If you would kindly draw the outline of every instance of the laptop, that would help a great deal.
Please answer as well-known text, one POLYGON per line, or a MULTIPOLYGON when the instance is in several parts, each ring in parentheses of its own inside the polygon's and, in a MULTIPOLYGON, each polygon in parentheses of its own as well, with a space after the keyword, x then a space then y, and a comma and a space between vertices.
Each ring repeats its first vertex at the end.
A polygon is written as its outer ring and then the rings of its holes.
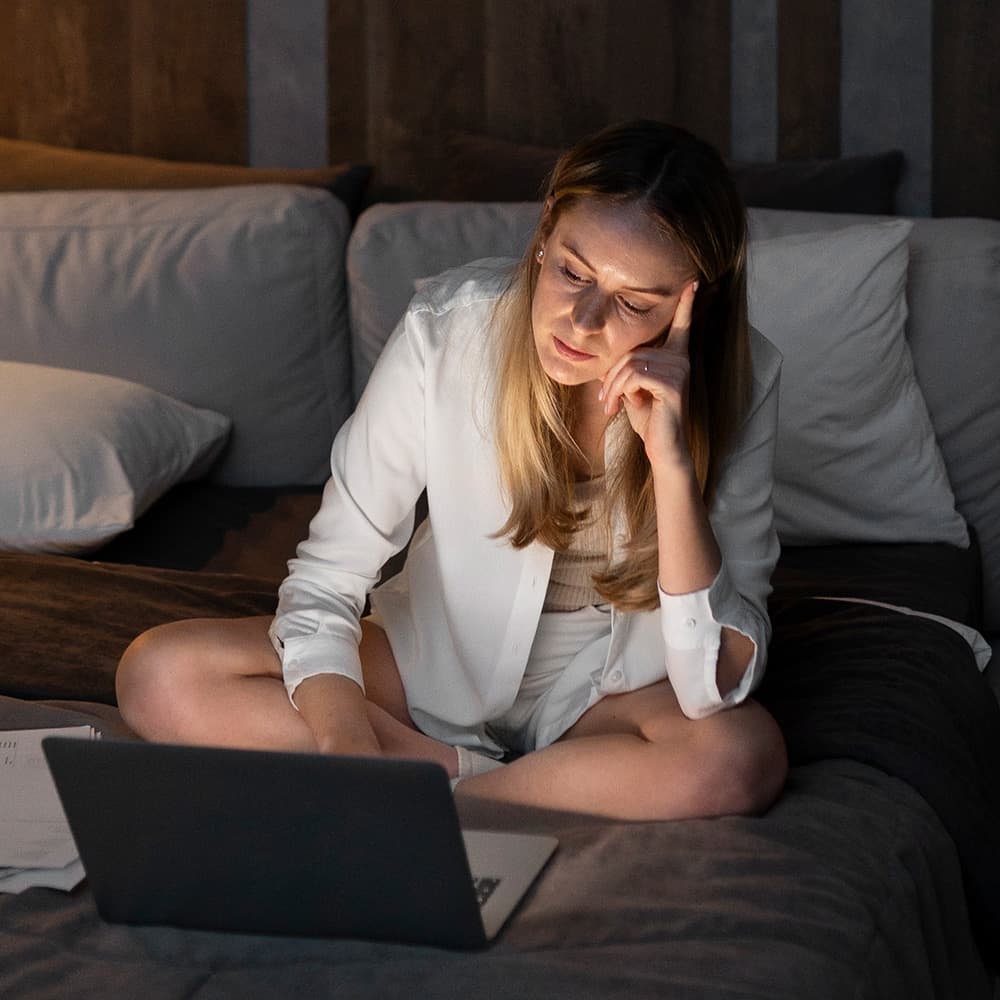
POLYGON ((312 937, 355 937, 459 948, 481 948, 494 937, 544 866, 558 843, 551 836, 461 830, 446 770, 430 762, 223 749, 117 740, 88 741, 48 736, 42 745, 100 914, 108 922, 312 937))

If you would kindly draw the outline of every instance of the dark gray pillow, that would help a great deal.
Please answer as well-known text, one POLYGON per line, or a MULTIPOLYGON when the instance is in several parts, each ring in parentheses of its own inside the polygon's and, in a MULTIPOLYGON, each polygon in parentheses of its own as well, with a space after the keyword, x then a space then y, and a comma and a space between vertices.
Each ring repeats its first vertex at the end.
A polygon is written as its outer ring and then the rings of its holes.
MULTIPOLYGON (((894 214, 895 196, 904 160, 898 150, 879 154, 833 159, 793 160, 769 163, 729 162, 736 186, 748 206, 792 210, 876 214, 894 214)), ((447 139, 449 168, 438 190, 426 192, 425 197, 456 201, 533 201, 543 197, 546 180, 563 149, 517 143, 473 133, 455 133, 447 139)))

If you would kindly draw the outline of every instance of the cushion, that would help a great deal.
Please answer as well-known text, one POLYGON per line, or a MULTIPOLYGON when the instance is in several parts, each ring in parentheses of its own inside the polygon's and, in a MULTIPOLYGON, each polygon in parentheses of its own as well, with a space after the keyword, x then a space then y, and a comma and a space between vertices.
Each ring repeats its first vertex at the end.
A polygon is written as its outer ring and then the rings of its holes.
POLYGON ((918 541, 968 545, 966 525, 955 509, 955 501, 905 337, 909 221, 897 221, 850 227, 829 233, 796 235, 753 242, 750 255, 750 321, 782 351, 784 358, 775 476, 776 528, 784 544, 825 544, 849 541, 918 541))
POLYGON ((365 164, 341 164, 318 168, 267 168, 228 164, 182 162, 132 155, 71 149, 17 139, 0 138, 0 191, 70 190, 75 189, 174 189, 274 183, 320 187, 325 188, 344 202, 353 218, 360 210, 372 168, 365 164))
MULTIPOLYGON (((883 214, 892 213, 904 159, 898 150, 884 153, 831 159, 794 160, 769 163, 731 162, 729 166, 739 192, 747 205, 780 209, 883 214)), ((449 169, 440 192, 428 192, 428 197, 441 197, 450 200, 525 201, 544 196, 544 184, 562 150, 554 147, 515 143, 479 134, 455 133, 448 139, 449 169)))
POLYGON ((469 261, 488 256, 520 256, 539 218, 539 203, 507 204, 412 203, 399 205, 379 204, 367 209, 359 219, 348 244, 347 262, 353 362, 353 389, 357 400, 387 339, 414 294, 416 282, 469 261))
POLYGON ((80 191, 1 194, 0 203, 0 359, 98 372, 140 383, 188 403, 227 414, 233 422, 230 446, 210 474, 213 481, 235 486, 273 486, 320 483, 328 476, 331 440, 350 409, 350 352, 342 258, 350 225, 344 206, 327 192, 313 188, 263 185, 175 191, 80 191))
MULTIPOLYGON (((1000 503, 1000 392, 1000 330, 995 317, 1000 314, 1000 220, 964 218, 913 219, 907 287, 908 310, 907 335, 917 376, 924 394, 960 513, 974 526, 983 555, 985 623, 988 628, 1000 630, 1000 503)), ((756 209, 750 211, 751 235, 759 238, 840 228, 863 221, 862 217, 756 209)))
POLYGON ((196 408, 140 385, 113 377, 29 364, 0 362, 0 513, 0 548, 23 551, 77 554, 91 550, 133 525, 135 518, 175 483, 202 475, 221 453, 231 426, 227 416, 196 408))

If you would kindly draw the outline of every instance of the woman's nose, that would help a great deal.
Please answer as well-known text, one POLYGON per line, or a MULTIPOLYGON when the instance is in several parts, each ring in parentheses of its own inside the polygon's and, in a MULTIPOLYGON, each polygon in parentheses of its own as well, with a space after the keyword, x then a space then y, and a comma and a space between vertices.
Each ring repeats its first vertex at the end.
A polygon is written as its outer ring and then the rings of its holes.
POLYGON ((594 332, 601 330, 604 325, 607 305, 604 296, 594 286, 580 290, 574 303, 572 318, 574 326, 581 331, 594 332))

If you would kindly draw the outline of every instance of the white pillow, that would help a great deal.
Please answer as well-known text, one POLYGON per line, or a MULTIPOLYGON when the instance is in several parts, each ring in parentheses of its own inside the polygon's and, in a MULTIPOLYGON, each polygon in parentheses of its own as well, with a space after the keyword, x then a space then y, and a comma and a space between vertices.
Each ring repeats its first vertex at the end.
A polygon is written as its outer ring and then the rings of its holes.
POLYGON ((135 518, 175 483, 202 475, 220 454, 230 430, 229 418, 208 410, 198 409, 137 384, 113 377, 14 362, 0 363, 0 549, 77 554, 90 551, 133 525, 135 518))
POLYGON ((967 526, 959 514, 904 334, 910 221, 894 221, 752 242, 750 253, 749 286, 751 323, 775 344, 784 355, 774 493, 777 531, 784 544, 825 544, 848 541, 948 542, 968 546, 967 526))

